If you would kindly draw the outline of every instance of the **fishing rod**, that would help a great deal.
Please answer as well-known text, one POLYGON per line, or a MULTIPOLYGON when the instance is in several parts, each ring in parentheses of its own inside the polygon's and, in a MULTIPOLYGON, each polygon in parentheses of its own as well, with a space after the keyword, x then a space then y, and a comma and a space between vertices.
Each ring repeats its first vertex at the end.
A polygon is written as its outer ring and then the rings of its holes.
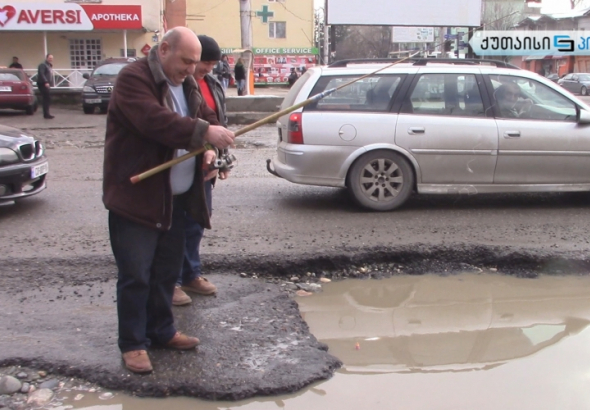
MULTIPOLYGON (((301 102, 286 108, 276 113, 270 115, 238 130, 233 134, 237 137, 255 129, 265 124, 275 121, 279 118, 311 103, 316 102, 328 96, 341 89, 351 85, 361 80, 375 75, 380 72, 404 61, 410 59, 420 53, 416 53, 398 60, 379 69, 348 82, 315 95, 301 102)), ((145 179, 171 167, 179 163, 202 153, 208 149, 204 147, 197 150, 189 152, 181 156, 175 158, 140 174, 130 177, 131 183, 135 184, 145 179)))

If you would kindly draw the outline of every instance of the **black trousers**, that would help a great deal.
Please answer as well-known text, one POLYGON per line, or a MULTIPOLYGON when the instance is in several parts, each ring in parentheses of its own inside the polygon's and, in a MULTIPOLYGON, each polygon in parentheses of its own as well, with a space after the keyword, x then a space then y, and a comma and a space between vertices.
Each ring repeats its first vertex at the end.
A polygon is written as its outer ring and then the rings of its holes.
POLYGON ((43 87, 39 87, 40 92, 42 97, 42 101, 43 113, 44 117, 50 116, 49 109, 51 101, 50 93, 50 89, 51 88, 42 86, 43 87))
POLYGON ((118 342, 121 352, 136 350, 144 350, 152 344, 164 345, 173 338, 176 332, 172 310, 172 300, 175 284, 181 272, 184 254, 184 210, 179 198, 175 198, 173 207, 172 224, 170 230, 164 232, 149 228, 109 211, 109 233, 113 252, 118 269, 117 296, 117 304, 119 327, 119 335, 118 342))

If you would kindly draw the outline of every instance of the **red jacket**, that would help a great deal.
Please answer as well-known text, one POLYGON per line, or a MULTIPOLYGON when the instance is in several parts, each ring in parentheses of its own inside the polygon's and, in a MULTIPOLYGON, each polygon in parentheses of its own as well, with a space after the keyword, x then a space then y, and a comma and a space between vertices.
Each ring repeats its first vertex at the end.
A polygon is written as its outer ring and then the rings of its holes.
MULTIPOLYGON (((215 112, 208 107, 198 91, 196 83, 192 75, 186 78, 183 85, 190 115, 184 118, 173 111, 173 104, 168 85, 157 56, 158 45, 151 49, 148 57, 127 65, 119 74, 111 98, 108 110, 103 172, 103 203, 108 210, 139 223, 161 230, 167 230, 171 227, 172 199, 170 180, 170 168, 134 184, 129 181, 131 177, 172 159, 176 149, 196 150, 203 147, 205 134, 210 124, 219 125, 215 112)), ((211 227, 205 197, 203 184, 202 155, 198 155, 193 183, 187 195, 187 204, 192 216, 198 223, 207 228, 211 227)))

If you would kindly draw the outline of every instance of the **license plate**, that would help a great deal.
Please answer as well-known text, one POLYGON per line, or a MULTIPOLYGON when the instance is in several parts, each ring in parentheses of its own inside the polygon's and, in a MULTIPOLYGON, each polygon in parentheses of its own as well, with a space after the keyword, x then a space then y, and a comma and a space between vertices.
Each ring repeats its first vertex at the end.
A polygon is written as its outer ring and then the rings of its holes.
POLYGON ((12 87, 10 86, 0 86, 0 92, 10 92, 12 91, 12 87))
POLYGON ((100 99, 85 99, 85 103, 90 104, 99 104, 103 101, 100 99))
POLYGON ((41 164, 31 168, 31 177, 32 179, 37 178, 47 173, 48 171, 48 162, 41 164))

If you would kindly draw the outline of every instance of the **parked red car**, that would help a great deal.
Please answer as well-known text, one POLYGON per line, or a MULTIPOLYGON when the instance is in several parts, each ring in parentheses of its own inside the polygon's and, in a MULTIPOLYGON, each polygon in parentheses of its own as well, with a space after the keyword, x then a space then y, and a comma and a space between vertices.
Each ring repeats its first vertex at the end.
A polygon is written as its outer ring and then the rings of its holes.
POLYGON ((0 109, 9 108, 7 109, 25 110, 28 115, 33 115, 37 109, 37 101, 32 84, 25 72, 20 69, 0 68, 0 109))

